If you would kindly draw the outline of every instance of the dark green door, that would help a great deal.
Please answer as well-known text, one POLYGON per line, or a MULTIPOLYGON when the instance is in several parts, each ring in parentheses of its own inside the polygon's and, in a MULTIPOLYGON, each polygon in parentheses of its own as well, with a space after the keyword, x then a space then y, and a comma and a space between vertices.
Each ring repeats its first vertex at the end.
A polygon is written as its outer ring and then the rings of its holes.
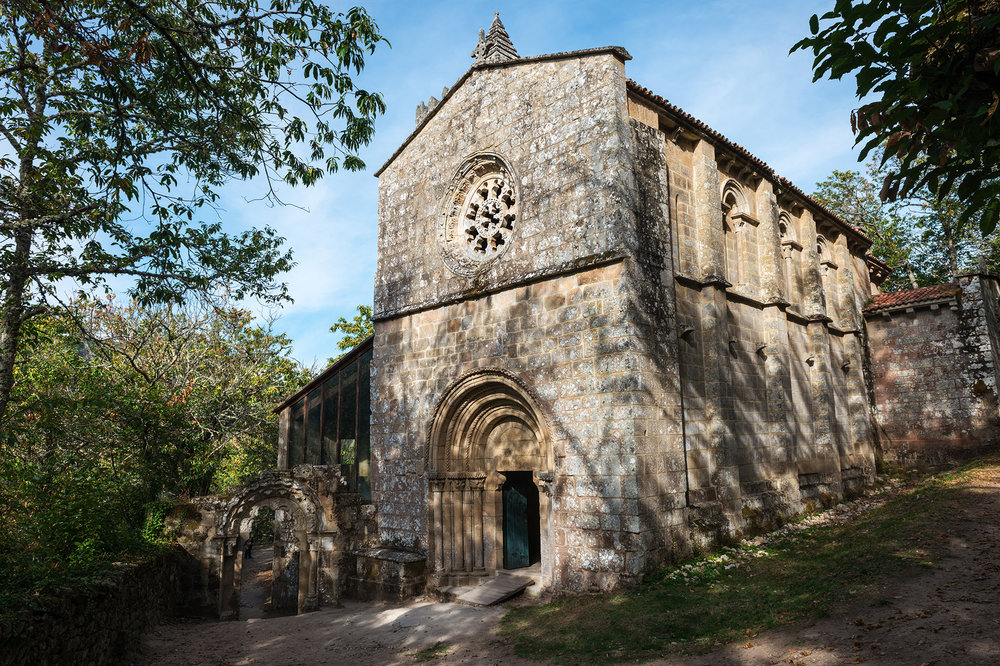
POLYGON ((503 512, 504 569, 514 569, 530 566, 528 519, 527 513, 528 501, 526 494, 514 484, 509 482, 504 485, 502 492, 504 513, 503 512))

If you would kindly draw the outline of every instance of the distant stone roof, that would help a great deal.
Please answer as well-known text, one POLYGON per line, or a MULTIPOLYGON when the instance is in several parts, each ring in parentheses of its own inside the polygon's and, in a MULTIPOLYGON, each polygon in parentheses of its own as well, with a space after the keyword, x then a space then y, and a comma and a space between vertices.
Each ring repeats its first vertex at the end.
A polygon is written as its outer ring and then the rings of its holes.
POLYGON ((873 297, 871 303, 864 308, 864 312, 869 312, 886 309, 932 302, 937 301, 948 300, 956 295, 960 290, 958 283, 948 283, 897 292, 879 294, 873 297))
POLYGON ((471 55, 477 64, 506 62, 520 58, 499 17, 499 12, 495 12, 495 16, 489 30, 489 33, 484 35, 484 31, 480 30, 478 43, 471 55))

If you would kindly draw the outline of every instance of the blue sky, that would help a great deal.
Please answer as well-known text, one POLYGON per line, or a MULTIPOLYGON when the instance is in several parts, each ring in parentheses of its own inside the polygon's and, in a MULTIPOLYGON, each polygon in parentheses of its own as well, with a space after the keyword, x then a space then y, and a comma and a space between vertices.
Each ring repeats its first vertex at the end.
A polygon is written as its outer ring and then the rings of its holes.
POLYGON ((383 93, 389 110, 378 123, 374 142, 361 153, 369 168, 365 172, 332 174, 316 187, 283 191, 284 199, 296 206, 270 208, 254 201, 256 184, 237 184, 226 190, 223 215, 231 228, 266 224, 276 228, 294 251, 297 265, 285 278, 294 302, 283 307, 277 327, 295 340, 294 356, 308 365, 334 355, 336 339, 327 329, 339 316, 353 317, 355 305, 372 301, 377 229, 377 181, 372 175, 413 130, 415 105, 454 83, 469 68, 479 29, 487 29, 497 9, 520 55, 525 56, 611 45, 624 46, 634 58, 626 64, 626 74, 742 145, 807 192, 834 169, 857 169, 848 113, 857 105, 853 81, 812 83, 811 55, 801 52, 788 56, 789 47, 808 32, 809 15, 829 10, 834 0, 704 0, 700 2, 588 2, 584 0, 528 3, 469 0, 465 2, 370 2, 364 4, 392 45, 371 56, 358 84, 383 93))

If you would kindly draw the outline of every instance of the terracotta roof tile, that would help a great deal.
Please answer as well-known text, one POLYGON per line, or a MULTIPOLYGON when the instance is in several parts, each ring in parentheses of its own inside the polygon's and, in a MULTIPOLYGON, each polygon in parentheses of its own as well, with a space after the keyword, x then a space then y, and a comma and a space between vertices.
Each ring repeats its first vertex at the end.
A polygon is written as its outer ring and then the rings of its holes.
POLYGON ((946 299, 953 296, 959 292, 959 287, 957 283, 949 283, 897 292, 879 294, 873 297, 871 303, 864 308, 865 312, 946 299))

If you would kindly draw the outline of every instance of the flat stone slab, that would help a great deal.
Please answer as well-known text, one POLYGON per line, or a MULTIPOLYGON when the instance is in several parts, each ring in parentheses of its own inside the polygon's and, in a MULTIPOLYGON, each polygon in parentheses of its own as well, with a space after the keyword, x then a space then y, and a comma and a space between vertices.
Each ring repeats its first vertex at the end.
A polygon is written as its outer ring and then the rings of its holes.
POLYGON ((411 563, 425 561, 427 556, 415 553, 385 548, 372 548, 370 549, 356 550, 352 553, 357 556, 387 561, 402 563, 411 563))
POLYGON ((533 579, 519 576, 503 575, 494 577, 458 597, 456 601, 472 605, 489 606, 511 597, 534 583, 533 579))

